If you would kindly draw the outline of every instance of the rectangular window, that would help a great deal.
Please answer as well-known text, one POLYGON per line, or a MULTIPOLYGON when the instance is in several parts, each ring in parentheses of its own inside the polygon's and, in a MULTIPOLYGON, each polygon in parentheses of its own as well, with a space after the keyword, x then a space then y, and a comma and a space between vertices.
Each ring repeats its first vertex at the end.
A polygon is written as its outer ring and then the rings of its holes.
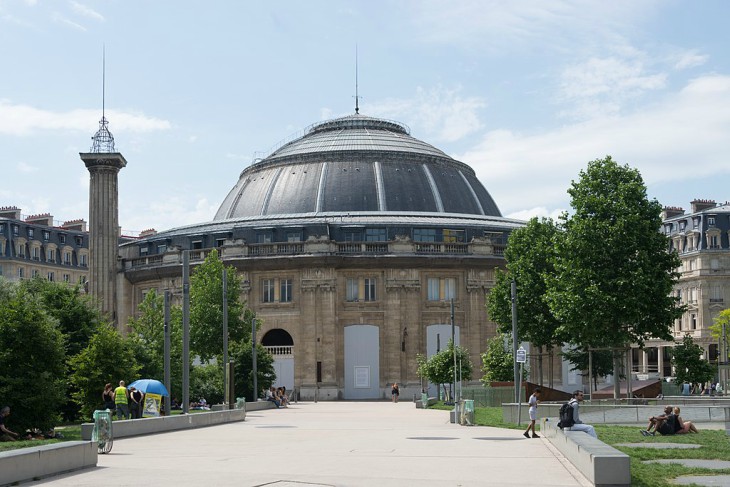
POLYGON ((25 250, 25 245, 23 244, 19 244, 17 248, 17 253, 19 257, 24 258, 25 258, 26 255, 25 250))
POLYGON ((428 301, 440 301, 440 283, 438 278, 428 278, 428 301))
POLYGON ((70 275, 68 274, 63 274, 63 281, 68 283, 69 281, 70 283, 70 275))
POLYGON ((34 229, 32 228, 28 228, 27 231, 29 239, 34 237, 34 229))
POLYGON ((85 267, 87 267, 87 255, 85 254, 81 254, 80 257, 80 266, 85 267))
POLYGON ((387 240, 386 228, 367 228, 365 231, 365 241, 370 242, 383 242, 387 240))
POLYGON ((302 240, 302 233, 300 232, 287 232, 286 235, 286 241, 289 242, 301 242, 302 240))
POLYGON ((427 284, 428 300, 431 301, 448 301, 456 298, 456 278, 428 278, 427 284))
POLYGON ((64 259, 63 261, 64 265, 71 265, 71 252, 67 252, 64 252, 64 259))
POLYGON ((49 271, 47 274, 47 280, 53 282, 54 280, 54 273, 53 271, 49 271))
POLYGON ((354 278, 347 278, 346 287, 346 300, 349 302, 354 302, 358 301, 359 295, 359 290, 358 279, 354 278))
POLYGON ((35 269, 32 271, 32 275, 34 278, 39 276, 40 274, 39 270, 35 269))
POLYGON ((344 241, 349 242, 361 242, 362 240, 362 232, 359 230, 345 230, 344 235, 344 241))
POLYGON ((55 250, 51 249, 49 250, 47 250, 46 261, 50 263, 54 263, 55 261, 55 250))
POLYGON ((260 233, 257 233, 256 238, 256 242, 260 244, 267 243, 271 243, 273 239, 272 237, 272 233, 271 232, 267 232, 263 233, 264 232, 260 233))
POLYGON ((369 302, 376 301, 376 278, 364 278, 364 301, 369 302))
POLYGON ((24 268, 20 267, 19 267, 17 271, 18 278, 23 279, 24 277, 24 268))
POLYGON ((443 296, 445 301, 449 301, 456 298, 456 280, 452 276, 443 280, 444 286, 444 291, 443 296))
POLYGON ((149 251, 149 248, 146 246, 142 247, 140 247, 140 256, 144 256, 148 255, 149 251))
POLYGON ((43 231, 43 240, 46 241, 50 240, 50 232, 48 231, 43 231))
POLYGON ((0 265, 0 276, 4 275, 3 274, 3 267, 4 266, 0 265))
POLYGON ((166 253, 167 249, 167 245, 163 244, 162 245, 158 245, 157 249, 157 253, 159 254, 163 254, 166 253))
POLYGON ((710 302, 713 303, 719 303, 723 302, 723 290, 721 286, 716 285, 711 287, 710 302))
POLYGON ((691 325, 691 330, 696 330, 697 328, 697 319, 696 314, 691 314, 691 319, 690 317, 691 325))
POLYGON ((18 236, 19 234, 19 226, 17 225, 13 225, 12 228, 13 234, 14 236, 18 236))
POLYGON ((709 247, 712 249, 717 249, 721 246, 719 246, 719 242, 718 235, 711 235, 709 238, 709 247))
POLYGON ((58 235, 59 239, 59 242, 63 244, 67 243, 66 242, 66 235, 64 234, 60 234, 58 235))
POLYGON ((39 261, 40 259, 40 248, 38 247, 32 247, 31 251, 32 259, 33 260, 39 261))
POLYGON ((216 247, 220 248, 221 246, 222 248, 225 242, 225 239, 216 239, 216 247))
POLYGON ((419 242, 436 242, 436 230, 432 229, 416 228, 413 232, 414 237, 414 241, 419 242))
POLYGON ((267 303, 271 303, 275 301, 275 283, 273 279, 263 279, 262 282, 262 302, 267 303))
POLYGON ((83 237, 79 236, 76 236, 75 239, 76 245, 80 247, 81 246, 83 245, 83 237))
POLYGON ((465 233, 463 230, 443 229, 443 243, 463 243, 465 239, 465 233))
POLYGON ((280 302, 292 302, 292 279, 280 279, 280 302))
POLYGON ((191 246, 193 250, 198 250, 203 248, 203 244, 202 240, 197 240, 199 241, 192 241, 192 242, 191 246))
POLYGON ((715 217, 708 217, 708 225, 713 226, 715 225, 715 217))

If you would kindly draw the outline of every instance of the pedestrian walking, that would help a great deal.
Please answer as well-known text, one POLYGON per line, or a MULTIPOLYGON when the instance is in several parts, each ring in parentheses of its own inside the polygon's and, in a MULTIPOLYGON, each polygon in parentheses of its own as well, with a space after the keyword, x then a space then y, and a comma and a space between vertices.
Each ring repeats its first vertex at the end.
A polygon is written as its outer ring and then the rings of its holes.
POLYGON ((540 436, 536 434, 535 429, 535 425, 537 418, 537 408, 541 393, 541 390, 538 386, 528 400, 530 422, 526 430, 523 434, 526 438, 530 438, 529 432, 532 431, 532 438, 539 438, 540 436))

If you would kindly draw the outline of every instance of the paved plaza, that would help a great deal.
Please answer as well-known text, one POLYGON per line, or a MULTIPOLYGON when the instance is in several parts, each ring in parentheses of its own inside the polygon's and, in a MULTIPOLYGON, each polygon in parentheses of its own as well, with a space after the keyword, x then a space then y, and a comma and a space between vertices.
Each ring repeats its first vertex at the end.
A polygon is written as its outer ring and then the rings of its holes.
POLYGON ((257 411, 248 413, 246 421, 199 429, 116 440, 111 454, 99 455, 98 467, 25 485, 95 486, 142 485, 258 486, 263 485, 304 487, 308 485, 331 486, 497 486, 522 485, 538 482, 542 487, 559 486, 586 486, 591 484, 544 439, 524 439, 522 431, 484 427, 465 427, 449 423, 449 412, 416 409, 412 402, 320 402, 295 404, 286 409, 257 411))

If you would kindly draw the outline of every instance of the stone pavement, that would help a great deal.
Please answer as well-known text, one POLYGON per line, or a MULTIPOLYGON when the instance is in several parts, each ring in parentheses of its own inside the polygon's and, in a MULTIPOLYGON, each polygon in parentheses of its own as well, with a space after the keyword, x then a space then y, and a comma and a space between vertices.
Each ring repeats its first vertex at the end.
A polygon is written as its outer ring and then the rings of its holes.
POLYGON ((259 486, 263 485, 304 487, 308 485, 329 486, 475 486, 494 485, 505 486, 538 483, 541 487, 564 486, 589 486, 589 482, 544 439, 524 439, 522 431, 483 427, 467 427, 450 424, 448 411, 416 409, 412 402, 321 402, 295 404, 286 409, 257 411, 249 413, 245 422, 117 440, 110 454, 100 455, 97 468, 23 485, 95 486, 142 485, 259 486))

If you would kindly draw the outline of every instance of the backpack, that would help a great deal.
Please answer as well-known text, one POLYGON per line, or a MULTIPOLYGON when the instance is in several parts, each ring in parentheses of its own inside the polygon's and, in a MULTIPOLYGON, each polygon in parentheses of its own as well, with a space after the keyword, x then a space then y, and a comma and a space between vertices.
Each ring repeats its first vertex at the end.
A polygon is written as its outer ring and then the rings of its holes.
POLYGON ((570 402, 567 402, 560 406, 559 415, 559 421, 557 425, 560 429, 568 427, 572 427, 575 423, 573 416, 573 408, 570 402))

